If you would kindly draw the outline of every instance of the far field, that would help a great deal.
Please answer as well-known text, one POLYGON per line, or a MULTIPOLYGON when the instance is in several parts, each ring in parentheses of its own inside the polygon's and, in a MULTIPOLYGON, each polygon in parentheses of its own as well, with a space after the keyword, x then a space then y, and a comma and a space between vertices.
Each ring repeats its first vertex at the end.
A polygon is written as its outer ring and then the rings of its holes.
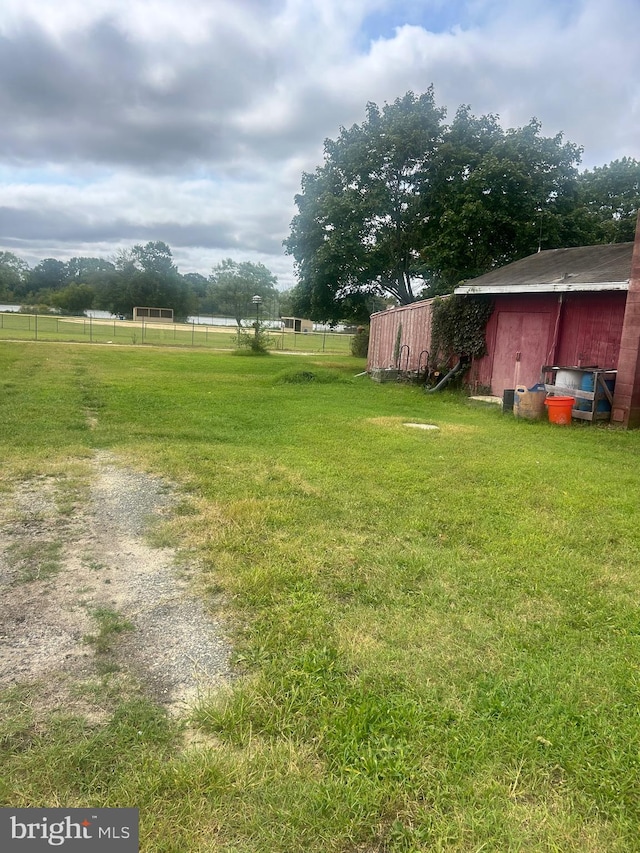
MULTIPOLYGON (((152 345, 233 350, 239 344, 236 326, 215 326, 204 323, 160 323, 144 321, 92 319, 88 317, 68 317, 46 314, 0 313, 0 340, 19 340, 137 345, 152 345)), ((352 335, 341 332, 315 332, 304 334, 282 329, 267 331, 270 347, 275 351, 349 354, 352 335)))
MULTIPOLYGON (((0 695, 0 805, 139 806, 142 853, 372 853, 528 851, 623 853, 640 850, 640 610, 640 433, 519 421, 451 394, 426 396, 417 386, 373 384, 362 372, 365 362, 345 355, 243 357, 208 350, 132 346, 84 346, 36 341, 0 343, 0 501, 9 506, 19 487, 51 478, 81 496, 97 452, 175 484, 180 498, 173 516, 156 535, 200 567, 190 583, 233 638, 235 681, 183 719, 171 718, 146 695, 121 689, 115 671, 78 686, 97 713, 72 716, 64 705, 43 715, 38 700, 44 684, 17 684, 0 695), (436 425, 437 431, 407 427, 415 422, 436 425)), ((47 594, 42 579, 25 578, 36 593, 47 594)), ((3 608, 11 605, 11 588, 3 588, 3 608)))

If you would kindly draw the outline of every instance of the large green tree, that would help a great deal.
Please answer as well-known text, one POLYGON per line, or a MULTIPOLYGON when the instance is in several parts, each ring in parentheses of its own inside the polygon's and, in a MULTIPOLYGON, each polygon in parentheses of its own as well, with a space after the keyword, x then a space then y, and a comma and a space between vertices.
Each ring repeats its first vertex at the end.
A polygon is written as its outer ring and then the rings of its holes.
POLYGON ((7 251, 0 251, 0 299, 7 300, 11 300, 24 291, 24 286, 28 281, 30 272, 27 263, 11 252, 7 251))
POLYGON ((635 232, 637 213, 640 208, 640 162, 632 158, 625 157, 607 165, 584 171, 578 178, 578 196, 579 202, 576 212, 576 225, 585 243, 633 242, 635 232))
POLYGON ((196 297, 186 281, 179 274, 168 245, 160 241, 156 241, 119 251, 115 259, 116 274, 97 296, 96 304, 114 314, 122 314, 130 317, 135 306, 172 308, 176 319, 184 319, 195 310, 197 303, 196 297))
POLYGON ((568 216, 578 202, 577 169, 581 152, 579 146, 563 142, 561 135, 544 138, 535 119, 523 128, 504 131, 495 116, 474 117, 466 106, 459 109, 450 125, 444 124, 445 112, 436 106, 432 88, 418 97, 411 92, 382 108, 369 103, 364 124, 341 130, 337 141, 326 140, 323 165, 302 177, 302 191, 295 199, 298 210, 284 247, 295 259, 299 283, 297 292, 316 320, 336 319, 348 310, 362 309, 364 294, 388 295, 404 305, 423 295, 449 291, 462 279, 471 277, 544 247, 558 246, 573 238, 576 225, 568 216))
POLYGON ((436 107, 432 89, 419 96, 409 93, 381 110, 374 104, 368 104, 366 122, 341 131, 337 140, 326 140, 324 164, 311 173, 302 174, 302 191, 295 199, 298 209, 285 245, 296 261, 300 289, 306 293, 312 320, 340 320, 345 312, 336 302, 351 298, 357 311, 362 305, 362 293, 390 294, 403 304, 415 300, 415 285, 423 279, 425 267, 421 252, 425 217, 424 192, 432 180, 433 159, 441 141, 443 110, 436 107))
POLYGON ((177 268, 173 260, 171 249, 167 244, 161 241, 150 241, 143 246, 138 244, 133 247, 131 251, 134 266, 146 273, 153 273, 167 276, 177 274, 177 268))
POLYGON ((253 296, 259 295, 265 303, 275 301, 277 294, 276 287, 277 279, 262 263, 238 262, 228 258, 215 266, 209 278, 211 302, 215 305, 215 310, 234 318, 240 328, 243 319, 253 316, 255 309, 252 303, 253 296))
POLYGON ((66 264, 63 262, 53 258, 47 258, 38 263, 31 271, 29 277, 28 282, 25 282, 23 296, 36 295, 41 292, 58 290, 65 286, 67 277, 66 264))
POLYGON ((78 283, 93 284, 98 283, 108 276, 115 272, 115 265, 106 259, 80 256, 81 257, 72 257, 66 264, 66 279, 68 283, 74 282, 78 283))
POLYGON ((525 127, 503 131, 495 116, 473 117, 467 107, 461 107, 450 125, 444 130, 442 143, 435 158, 432 183, 425 198, 425 207, 428 212, 423 230, 424 240, 421 255, 428 270, 427 281, 430 293, 449 292, 460 280, 474 277, 543 248, 572 245, 574 237, 568 217, 577 202, 576 177, 582 149, 571 143, 564 143, 561 134, 549 138, 540 136, 540 123, 533 118, 525 127))
POLYGON ((72 282, 61 289, 51 293, 49 300, 50 304, 72 314, 82 314, 93 306, 95 298, 95 290, 90 284, 72 282))

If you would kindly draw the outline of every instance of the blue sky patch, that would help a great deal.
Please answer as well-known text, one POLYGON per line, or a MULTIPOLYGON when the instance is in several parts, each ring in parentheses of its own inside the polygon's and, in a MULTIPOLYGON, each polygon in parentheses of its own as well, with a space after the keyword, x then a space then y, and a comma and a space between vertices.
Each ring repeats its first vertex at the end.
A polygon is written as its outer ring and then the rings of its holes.
POLYGON ((373 40, 393 38, 396 29, 404 25, 420 26, 426 30, 435 33, 447 32, 457 25, 464 27, 470 22, 469 3, 464 0, 397 0, 388 4, 387 8, 378 10, 367 16, 362 22, 361 31, 362 40, 368 44, 373 40))

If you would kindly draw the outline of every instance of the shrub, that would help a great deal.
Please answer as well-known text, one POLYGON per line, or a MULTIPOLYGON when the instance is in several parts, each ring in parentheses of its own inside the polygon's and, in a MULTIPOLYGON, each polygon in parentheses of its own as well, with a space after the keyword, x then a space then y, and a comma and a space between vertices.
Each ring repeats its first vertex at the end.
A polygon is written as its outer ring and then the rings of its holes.
POLYGON ((357 330, 351 341, 351 354, 355 357, 366 358, 368 354, 369 338, 369 329, 361 326, 357 330))
POLYGON ((250 326, 238 327, 237 342, 238 351, 245 354, 260 355, 267 355, 270 347, 274 346, 274 339, 268 334, 266 326, 260 322, 254 321, 250 326))

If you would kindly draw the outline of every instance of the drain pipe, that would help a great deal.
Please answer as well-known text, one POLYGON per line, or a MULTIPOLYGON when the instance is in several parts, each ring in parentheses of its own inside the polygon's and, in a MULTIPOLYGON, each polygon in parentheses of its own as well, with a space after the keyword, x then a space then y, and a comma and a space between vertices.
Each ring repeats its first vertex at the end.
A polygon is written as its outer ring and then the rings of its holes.
POLYGON ((425 393, 429 394, 437 392, 446 386, 467 364, 467 360, 462 358, 461 358, 451 370, 439 381, 437 385, 432 388, 425 389, 425 393))

